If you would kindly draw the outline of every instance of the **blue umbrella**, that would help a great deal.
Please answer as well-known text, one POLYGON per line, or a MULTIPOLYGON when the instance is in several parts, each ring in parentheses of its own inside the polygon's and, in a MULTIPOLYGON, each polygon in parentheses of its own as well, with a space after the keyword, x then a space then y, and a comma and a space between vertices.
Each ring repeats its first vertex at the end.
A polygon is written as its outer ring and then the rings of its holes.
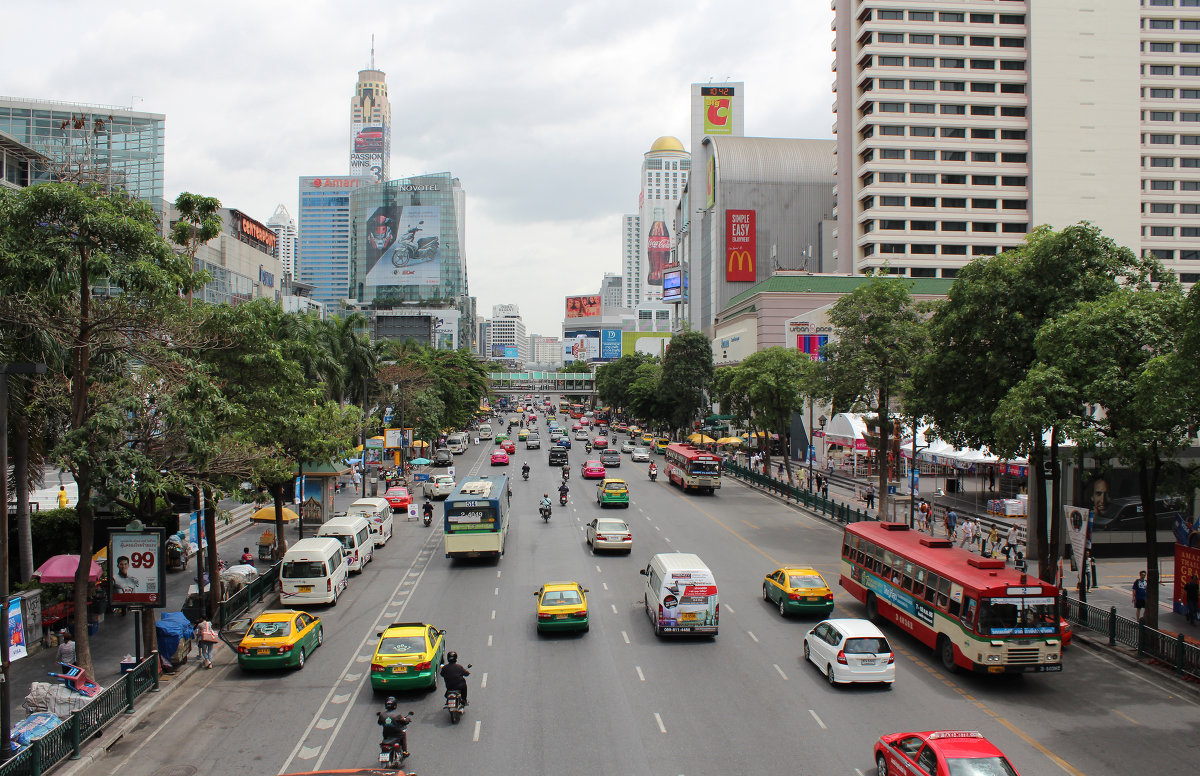
POLYGON ((431 460, 423 457, 412 459, 409 462, 414 465, 427 465, 431 463, 431 460))

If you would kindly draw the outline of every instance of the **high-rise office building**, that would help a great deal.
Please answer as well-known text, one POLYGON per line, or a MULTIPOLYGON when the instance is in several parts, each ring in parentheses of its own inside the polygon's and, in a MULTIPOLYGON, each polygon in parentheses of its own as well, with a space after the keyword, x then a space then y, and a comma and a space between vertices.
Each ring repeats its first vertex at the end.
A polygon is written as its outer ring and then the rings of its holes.
POLYGON ((523 321, 520 316, 518 306, 514 304, 493 305, 488 332, 488 353, 491 358, 513 361, 523 364, 530 360, 530 341, 523 321))
POLYGON ((350 174, 354 176, 367 176, 378 182, 390 180, 391 107, 388 97, 385 72, 375 69, 373 41, 370 68, 359 71, 354 95, 351 101, 351 127, 350 174))
POLYGON ((632 281, 635 276, 640 272, 640 254, 641 248, 640 219, 637 214, 627 214, 622 216, 622 274, 623 278, 622 287, 623 302, 622 307, 633 308, 640 300, 634 296, 637 292, 632 281))
POLYGON ((271 217, 265 224, 277 235, 276 250, 276 255, 280 262, 283 272, 290 277, 295 277, 295 254, 297 234, 296 221, 291 216, 285 205, 279 204, 271 217))
POLYGON ((991 255, 1020 243, 1031 228, 1044 223, 1059 229, 1086 218, 1122 245, 1157 256, 1186 283, 1200 278, 1200 112, 1191 102, 1200 99, 1200 8, 1194 0, 1096 3, 1017 0, 970 3, 931 0, 916 7, 894 0, 834 0, 837 158, 837 271, 857 273, 887 263, 894 272, 916 277, 952 277, 971 257, 991 255))
MULTIPOLYGON (((641 171, 638 222, 639 229, 638 251, 632 262, 627 261, 623 274, 629 308, 640 302, 660 300, 662 296, 662 270, 671 260, 671 253, 674 242, 674 219, 670 217, 687 181, 690 168, 690 156, 677 138, 666 136, 656 139, 644 156, 641 171)), ((626 237, 623 244, 628 248, 629 242, 626 237)), ((625 225, 630 224, 626 215, 625 225)))
POLYGON ((0 97, 0 131, 47 157, 51 161, 39 167, 37 182, 52 180, 95 181, 124 189, 134 197, 150 204, 161 220, 163 214, 165 115, 138 111, 123 107, 8 97, 0 97))
POLYGON ((322 304, 326 314, 335 314, 349 297, 351 228, 350 223, 350 193, 360 187, 372 184, 369 179, 350 176, 301 176, 299 182, 298 235, 295 262, 296 275, 299 280, 313 287, 312 297, 322 304))
POLYGON ((600 292, 601 300, 601 309, 613 310, 624 307, 623 276, 611 273, 604 273, 601 284, 600 292))

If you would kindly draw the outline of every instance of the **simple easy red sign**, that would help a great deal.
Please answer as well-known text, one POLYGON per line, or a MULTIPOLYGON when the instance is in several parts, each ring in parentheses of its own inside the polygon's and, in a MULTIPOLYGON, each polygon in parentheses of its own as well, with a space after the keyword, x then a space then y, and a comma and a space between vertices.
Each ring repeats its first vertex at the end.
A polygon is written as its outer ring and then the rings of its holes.
POLYGON ((754 282, 756 278, 755 210, 726 210, 726 281, 731 282, 754 282))

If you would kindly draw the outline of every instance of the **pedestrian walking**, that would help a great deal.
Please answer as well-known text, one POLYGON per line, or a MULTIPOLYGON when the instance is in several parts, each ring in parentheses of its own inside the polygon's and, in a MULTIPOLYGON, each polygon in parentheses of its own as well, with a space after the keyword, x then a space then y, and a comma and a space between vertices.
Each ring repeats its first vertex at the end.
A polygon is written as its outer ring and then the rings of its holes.
POLYGON ((982 554, 988 557, 994 556, 996 552, 996 548, 999 544, 1000 540, 999 532, 997 527, 993 524, 983 545, 982 554))
POLYGON ((875 504, 875 491, 874 486, 868 485, 864 495, 867 509, 873 509, 875 504))
POLYGON ((1085 561, 1088 572, 1088 577, 1089 589, 1095 589, 1098 585, 1098 573, 1095 559, 1090 550, 1085 548, 1084 553, 1085 561))
POLYGON ((1005 542, 1003 552, 1006 562, 1012 555, 1016 551, 1017 543, 1017 529, 1015 525, 1010 525, 1006 533, 1005 542))
POLYGON ((59 509, 65 509, 68 505, 68 497, 64 485, 61 485, 57 493, 57 501, 59 509))
POLYGON ((946 534, 946 538, 952 541, 956 538, 957 530, 957 524, 958 516, 954 510, 951 508, 947 510, 944 523, 946 534))
POLYGON ((1132 596, 1136 617, 1139 622, 1143 621, 1147 597, 1147 581, 1146 576, 1147 572, 1143 570, 1139 572, 1139 577, 1134 582, 1132 586, 1132 596))
POLYGON ((821 477, 821 483, 822 497, 828 500, 829 496, 829 482, 827 477, 821 477))
POLYGON ((1188 582, 1184 584, 1185 601, 1187 609, 1187 619, 1188 623, 1193 625, 1197 624, 1198 610, 1200 607, 1200 576, 1193 574, 1188 582))
POLYGON ((200 658, 204 667, 207 669, 212 669, 212 655, 213 645, 217 642, 218 637, 211 623, 205 616, 200 621, 196 626, 195 631, 198 643, 200 658))
POLYGON ((971 518, 969 517, 963 520, 961 528, 961 537, 959 544, 959 548, 969 548, 974 538, 974 524, 971 518))
POLYGON ((76 645, 70 631, 66 629, 59 630, 60 642, 56 654, 56 661, 65 671, 68 667, 76 665, 77 657, 76 645))
POLYGON ((778 464, 777 471, 777 479, 783 480, 784 472, 785 469, 784 464, 782 461, 778 464))

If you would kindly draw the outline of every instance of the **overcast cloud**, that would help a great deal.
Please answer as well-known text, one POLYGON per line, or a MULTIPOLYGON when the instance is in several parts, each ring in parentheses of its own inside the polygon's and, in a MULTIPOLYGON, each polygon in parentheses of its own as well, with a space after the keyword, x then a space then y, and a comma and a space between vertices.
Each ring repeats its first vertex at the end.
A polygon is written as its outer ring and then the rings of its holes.
POLYGON ((469 288, 486 316, 494 303, 518 303, 530 333, 560 335, 564 295, 596 292, 603 272, 621 272, 621 214, 636 211, 642 155, 659 135, 673 135, 689 145, 689 84, 727 79, 746 82, 745 127, 749 136, 826 138, 832 136, 832 13, 824 0, 649 2, 610 0, 587 2, 444 0, 436 2, 212 2, 110 3, 46 1, 9 6, 5 12, 5 63, 0 95, 126 106, 166 115, 166 197, 189 191, 210 195, 265 222, 281 202, 296 216, 298 176, 348 173, 349 107, 358 71, 369 66, 371 34, 375 35, 375 66, 386 73, 393 113, 391 177, 448 171, 460 178, 467 194, 466 237, 469 288))

